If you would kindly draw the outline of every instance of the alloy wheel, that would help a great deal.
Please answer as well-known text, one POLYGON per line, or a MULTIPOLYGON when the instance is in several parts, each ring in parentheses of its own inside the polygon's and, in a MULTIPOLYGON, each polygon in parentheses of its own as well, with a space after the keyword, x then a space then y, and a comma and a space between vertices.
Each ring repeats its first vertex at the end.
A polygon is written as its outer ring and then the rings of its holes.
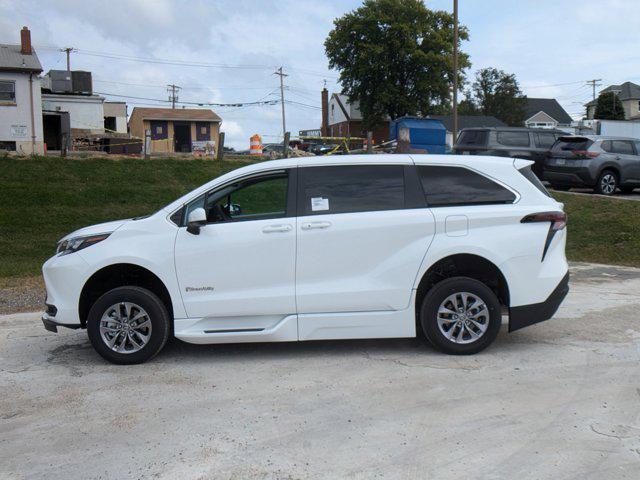
POLYGON ((614 193, 616 186, 616 180, 613 174, 607 173, 602 176, 600 183, 601 190, 603 193, 608 195, 614 193))
POLYGON ((99 326, 100 335, 104 343, 113 351, 126 354, 138 352, 148 343, 151 337, 152 327, 151 319, 145 310, 137 304, 130 302, 120 302, 109 307, 105 310, 101 318, 99 326))
POLYGON ((466 344, 474 342, 484 335, 489 325, 490 315, 487 307, 484 301, 477 295, 467 292, 458 292, 448 296, 439 306, 437 316, 437 321, 440 332, 451 342, 459 344, 466 344))

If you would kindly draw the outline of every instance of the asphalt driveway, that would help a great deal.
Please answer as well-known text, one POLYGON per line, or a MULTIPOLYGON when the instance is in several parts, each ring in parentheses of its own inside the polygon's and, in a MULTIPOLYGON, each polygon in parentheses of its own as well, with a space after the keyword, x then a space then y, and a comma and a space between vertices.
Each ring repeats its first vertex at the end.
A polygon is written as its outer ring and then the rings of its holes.
POLYGON ((640 479, 640 270, 582 264, 572 266, 572 291, 554 319, 509 335, 504 328, 491 349, 470 358, 440 355, 418 340, 392 340, 198 346, 174 342, 149 364, 123 368, 105 363, 91 348, 84 331, 62 331, 56 335, 44 331, 36 313, 0 316, 0 479, 77 479, 100 478, 216 479, 397 478, 640 479))

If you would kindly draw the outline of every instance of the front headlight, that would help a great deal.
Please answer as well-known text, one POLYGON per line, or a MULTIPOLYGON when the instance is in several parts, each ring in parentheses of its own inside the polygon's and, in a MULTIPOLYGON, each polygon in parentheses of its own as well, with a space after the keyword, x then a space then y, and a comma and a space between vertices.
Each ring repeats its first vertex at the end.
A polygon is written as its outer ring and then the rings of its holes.
POLYGON ((57 246, 56 254, 63 255, 70 254, 100 242, 109 237, 110 233, 104 233, 95 235, 75 237, 59 242, 57 246))

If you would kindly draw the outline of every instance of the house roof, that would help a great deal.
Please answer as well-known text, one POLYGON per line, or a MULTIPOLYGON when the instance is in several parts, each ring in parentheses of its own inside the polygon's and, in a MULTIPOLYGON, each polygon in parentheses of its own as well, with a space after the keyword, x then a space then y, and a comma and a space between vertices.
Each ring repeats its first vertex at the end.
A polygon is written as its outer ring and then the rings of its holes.
POLYGON ((223 119, 210 109, 186 109, 178 108, 174 109, 170 108, 146 108, 134 107, 130 117, 140 117, 144 120, 170 120, 193 121, 202 121, 221 122, 223 119))
MULTIPOLYGON (((458 115, 458 131, 465 128, 484 127, 503 127, 507 125, 494 116, 484 115, 458 115)), ((453 131, 453 115, 430 115, 426 118, 431 118, 441 121, 449 132, 453 131)))
MULTIPOLYGON (((630 82, 624 82, 623 84, 617 85, 612 85, 602 90, 600 93, 604 93, 614 91, 618 92, 617 97, 622 101, 627 100, 631 100, 640 99, 640 85, 630 82)), ((592 106, 597 104, 597 100, 592 100, 585 105, 588 106, 592 106)))
POLYGON ((548 98, 533 98, 527 97, 525 107, 525 120, 530 118, 542 111, 561 124, 569 124, 572 122, 572 118, 557 101, 556 99, 548 98))
POLYGON ((42 67, 34 49, 31 55, 23 55, 21 52, 21 45, 4 44, 0 44, 0 70, 7 71, 33 72, 38 73, 42 72, 42 67))

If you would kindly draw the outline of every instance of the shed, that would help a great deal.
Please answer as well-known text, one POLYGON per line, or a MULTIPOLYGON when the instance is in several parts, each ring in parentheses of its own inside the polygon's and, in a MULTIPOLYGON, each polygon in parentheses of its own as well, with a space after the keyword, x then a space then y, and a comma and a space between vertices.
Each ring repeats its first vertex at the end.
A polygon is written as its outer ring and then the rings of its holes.
POLYGON ((447 132, 445 127, 441 121, 436 119, 406 116, 390 121, 390 139, 398 139, 398 134, 400 129, 405 128, 409 129, 410 145, 412 149, 421 150, 425 150, 429 153, 444 154, 446 150, 446 136, 447 132))

